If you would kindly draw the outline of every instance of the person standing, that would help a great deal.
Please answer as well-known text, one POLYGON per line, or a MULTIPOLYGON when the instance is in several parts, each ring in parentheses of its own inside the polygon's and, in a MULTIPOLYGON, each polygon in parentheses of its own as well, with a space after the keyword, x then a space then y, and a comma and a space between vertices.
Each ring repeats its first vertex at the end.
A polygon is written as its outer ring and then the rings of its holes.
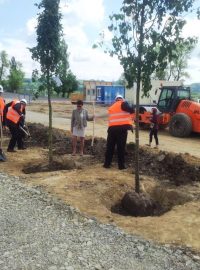
POLYGON ((5 106, 5 101, 3 97, 3 91, 4 93, 3 88, 0 84, 0 119, 2 124, 4 124, 3 113, 5 106))
POLYGON ((92 121, 94 117, 95 116, 90 117, 88 114, 88 111, 85 109, 83 109, 83 102, 82 100, 78 100, 77 103, 77 108, 73 110, 71 120, 71 124, 72 142, 72 155, 76 155, 77 149, 77 142, 78 136, 80 139, 80 155, 82 156, 84 152, 85 131, 85 129, 87 126, 87 121, 92 121))
POLYGON ((4 118, 9 129, 11 134, 11 138, 7 149, 8 152, 16 152, 14 149, 17 142, 18 148, 19 150, 23 150, 27 148, 24 145, 24 132, 19 128, 21 127, 19 126, 24 127, 25 121, 25 110, 27 103, 28 102, 24 99, 23 99, 19 101, 15 100, 5 105, 4 112, 4 118))
POLYGON ((134 108, 129 105, 128 102, 125 101, 121 95, 117 95, 115 99, 115 103, 109 107, 108 112, 108 126, 109 124, 108 131, 105 157, 105 161, 103 167, 106 168, 110 168, 112 161, 113 156, 115 147, 115 145, 117 145, 118 167, 121 170, 126 169, 125 164, 125 150, 128 132, 130 129, 133 133, 133 118, 134 108))
POLYGON ((149 140, 149 144, 147 145, 151 147, 152 139, 153 141, 153 135, 155 140, 156 145, 155 148, 158 148, 159 143, 158 138, 158 117, 157 110, 156 108, 152 108, 152 117, 150 119, 151 124, 150 125, 149 140))

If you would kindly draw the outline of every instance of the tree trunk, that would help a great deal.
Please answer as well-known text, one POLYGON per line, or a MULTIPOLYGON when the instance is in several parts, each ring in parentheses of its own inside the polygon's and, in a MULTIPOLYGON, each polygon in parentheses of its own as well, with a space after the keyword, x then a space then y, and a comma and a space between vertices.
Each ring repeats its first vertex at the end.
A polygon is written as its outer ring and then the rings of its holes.
POLYGON ((136 99, 136 122, 135 139, 135 145, 136 143, 135 152, 135 190, 138 194, 140 191, 140 187, 139 170, 139 105, 140 87, 140 83, 141 75, 140 77, 141 71, 141 67, 139 72, 139 69, 138 71, 137 82, 136 99))
POLYGON ((50 80, 49 71, 47 74, 47 85, 48 95, 48 99, 49 115, 49 134, 48 138, 49 148, 49 167, 51 167, 53 159, 52 144, 52 113, 51 96, 51 91, 50 80))
POLYGON ((137 80, 136 100, 136 122, 135 141, 136 146, 135 149, 135 189, 136 193, 140 193, 140 187, 139 168, 139 102, 140 94, 141 74, 141 68, 142 60, 143 48, 144 34, 143 30, 144 26, 144 9, 145 5, 143 5, 143 7, 141 11, 141 18, 140 33, 140 37, 138 51, 138 61, 137 80))

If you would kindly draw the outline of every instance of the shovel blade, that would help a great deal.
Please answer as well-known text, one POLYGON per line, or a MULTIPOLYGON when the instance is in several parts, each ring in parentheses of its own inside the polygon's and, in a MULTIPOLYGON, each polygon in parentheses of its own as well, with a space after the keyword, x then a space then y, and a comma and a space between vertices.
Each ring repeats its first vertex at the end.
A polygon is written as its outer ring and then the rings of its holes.
POLYGON ((0 162, 5 162, 6 161, 6 157, 3 151, 2 150, 1 148, 0 150, 0 162))

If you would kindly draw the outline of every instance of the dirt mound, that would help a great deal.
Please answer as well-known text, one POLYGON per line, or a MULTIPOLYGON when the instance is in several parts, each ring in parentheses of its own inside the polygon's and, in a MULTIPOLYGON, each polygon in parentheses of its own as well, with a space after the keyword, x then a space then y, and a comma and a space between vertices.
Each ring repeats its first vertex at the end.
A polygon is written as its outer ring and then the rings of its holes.
POLYGON ((118 214, 125 216, 160 216, 169 211, 175 206, 182 205, 193 200, 193 196, 180 191, 179 189, 175 190, 166 187, 156 186, 149 189, 148 192, 142 192, 138 194, 134 191, 125 191, 121 199, 118 195, 118 200, 112 200, 113 204, 111 206, 111 211, 118 214))
POLYGON ((66 156, 61 156, 63 157, 54 157, 51 166, 49 166, 49 164, 47 160, 42 162, 41 160, 36 161, 33 163, 29 163, 24 167, 22 171, 27 174, 41 172, 53 171, 62 170, 66 170, 81 169, 82 167, 82 165, 81 164, 66 156))
POLYGON ((133 216, 150 216, 154 215, 154 212, 156 208, 156 204, 149 195, 150 194, 144 193, 139 193, 139 194, 134 191, 130 191, 126 193, 122 199, 121 204, 122 202, 122 207, 130 214, 133 216))
MULTIPOLYGON (((48 127, 45 126, 41 124, 31 123, 28 124, 29 131, 31 135, 31 140, 29 140, 29 145, 34 146, 38 146, 47 147, 48 145, 48 136, 49 134, 48 127)), ((52 137, 53 143, 62 142, 66 141, 71 143, 70 137, 70 133, 69 132, 53 128, 52 131, 52 137)))
POLYGON ((140 149, 140 166, 142 173, 146 173, 150 175, 155 176, 160 180, 164 180, 168 179, 178 186, 179 185, 185 184, 189 183, 193 181, 199 181, 200 166, 198 165, 197 160, 194 162, 192 157, 187 154, 178 154, 170 153, 163 151, 156 152, 148 149, 144 147, 140 149))
MULTIPOLYGON (((196 157, 195 161, 189 154, 180 154, 170 153, 163 151, 159 151, 145 147, 140 147, 140 174, 145 174, 156 177, 161 181, 164 180, 168 180, 172 181, 176 186, 189 183, 193 181, 199 181, 200 165, 199 167, 200 162, 199 162, 196 157)), ((53 150, 54 156, 66 155, 71 153, 71 136, 70 132, 65 132, 65 131, 53 128, 52 134, 53 140, 53 150)), ((91 137, 86 137, 85 144, 85 155, 93 155, 93 163, 103 163, 105 153, 106 145, 106 140, 101 138, 95 138, 93 147, 91 144, 91 137)), ((27 142, 28 145, 35 146, 48 147, 48 128, 40 124, 28 124, 29 130, 31 134, 31 138, 27 142)), ((134 170, 135 154, 134 156, 135 144, 131 143, 127 144, 126 155, 127 166, 134 170)), ((117 151, 113 158, 113 164, 117 163, 117 151)), ((55 165, 55 169, 60 166, 55 165)))

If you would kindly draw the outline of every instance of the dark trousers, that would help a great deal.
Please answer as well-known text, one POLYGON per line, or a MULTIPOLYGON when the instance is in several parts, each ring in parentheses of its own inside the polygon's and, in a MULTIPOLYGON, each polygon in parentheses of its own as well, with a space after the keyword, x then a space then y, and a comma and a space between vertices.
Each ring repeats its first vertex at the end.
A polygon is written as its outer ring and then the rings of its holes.
POLYGON ((117 145, 118 164, 119 169, 120 169, 124 168, 125 164, 125 149, 127 138, 127 130, 123 129, 112 129, 112 127, 108 129, 107 142, 104 166, 109 167, 111 164, 115 148, 115 145, 117 145))
POLYGON ((150 143, 152 143, 153 135, 156 143, 156 145, 159 145, 158 138, 158 130, 156 129, 150 129, 149 137, 150 143))
POLYGON ((24 141, 23 143, 24 136, 23 132, 20 129, 18 125, 10 122, 8 125, 9 131, 10 129, 11 137, 8 147, 9 150, 13 150, 16 145, 17 142, 18 149, 23 148, 24 146, 24 141))

